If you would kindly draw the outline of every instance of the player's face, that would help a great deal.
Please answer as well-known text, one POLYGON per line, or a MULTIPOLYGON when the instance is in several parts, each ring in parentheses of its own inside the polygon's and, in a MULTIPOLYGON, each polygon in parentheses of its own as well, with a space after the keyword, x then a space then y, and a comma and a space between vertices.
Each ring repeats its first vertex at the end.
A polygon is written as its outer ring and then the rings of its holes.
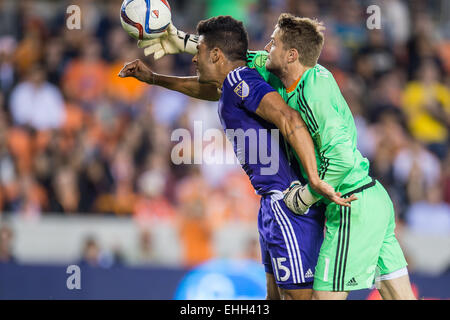
POLYGON ((204 41, 204 37, 200 35, 197 47, 197 54, 193 57, 192 61, 196 67, 196 72, 199 77, 198 81, 202 83, 206 83, 214 81, 213 75, 214 68, 213 70, 214 65, 210 61, 210 51, 204 41))
POLYGON ((265 47, 265 50, 269 53, 266 62, 266 66, 267 70, 276 74, 279 74, 285 64, 285 61, 289 50, 284 49, 283 43, 281 41, 280 36, 281 30, 277 27, 274 31, 269 42, 265 47))

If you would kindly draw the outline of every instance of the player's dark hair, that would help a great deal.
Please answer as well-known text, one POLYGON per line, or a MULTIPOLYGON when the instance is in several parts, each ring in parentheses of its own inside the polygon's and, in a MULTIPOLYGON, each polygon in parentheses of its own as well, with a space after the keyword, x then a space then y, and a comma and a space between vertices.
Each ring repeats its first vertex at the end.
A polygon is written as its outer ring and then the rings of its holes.
POLYGON ((297 17, 287 13, 284 13, 280 15, 276 26, 282 31, 281 40, 286 49, 295 48, 299 54, 299 60, 301 64, 308 67, 312 67, 316 65, 323 47, 324 39, 323 31, 324 27, 322 23, 314 19, 297 17))
POLYGON ((242 22, 235 19, 230 16, 217 16, 209 19, 200 21, 197 26, 197 31, 199 35, 204 37, 205 43, 209 49, 216 47, 220 49, 230 61, 244 60, 245 62, 248 48, 248 35, 242 22))

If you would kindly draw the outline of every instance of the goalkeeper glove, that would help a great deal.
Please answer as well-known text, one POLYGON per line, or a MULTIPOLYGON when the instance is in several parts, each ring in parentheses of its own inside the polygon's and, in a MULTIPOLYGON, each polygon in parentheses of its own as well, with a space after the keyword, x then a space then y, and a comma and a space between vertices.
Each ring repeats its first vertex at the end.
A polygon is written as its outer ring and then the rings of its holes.
POLYGON ((312 194, 307 185, 303 186, 301 184, 298 180, 291 183, 290 187, 283 192, 284 196, 284 201, 287 207, 294 213, 298 215, 306 215, 308 212, 310 207, 320 199, 312 194))
POLYGON ((186 33, 177 29, 171 22, 169 26, 164 34, 160 37, 155 39, 147 40, 138 40, 138 48, 145 48, 144 51, 145 56, 150 56, 148 55, 154 54, 154 59, 156 60, 162 57, 167 54, 175 54, 185 52, 194 55, 197 53, 197 45, 199 36, 186 33))

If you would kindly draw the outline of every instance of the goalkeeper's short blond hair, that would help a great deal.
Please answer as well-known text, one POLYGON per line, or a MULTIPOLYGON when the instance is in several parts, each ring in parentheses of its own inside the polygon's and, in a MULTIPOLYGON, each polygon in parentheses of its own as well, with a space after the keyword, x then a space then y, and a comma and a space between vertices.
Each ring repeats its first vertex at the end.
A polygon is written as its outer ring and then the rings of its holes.
POLYGON ((282 13, 279 17, 276 27, 278 27, 281 31, 281 40, 286 50, 287 49, 295 48, 299 54, 299 60, 301 64, 308 67, 312 67, 316 65, 322 50, 324 42, 324 37, 323 30, 325 29, 322 23, 315 19, 297 17, 287 13, 282 13))

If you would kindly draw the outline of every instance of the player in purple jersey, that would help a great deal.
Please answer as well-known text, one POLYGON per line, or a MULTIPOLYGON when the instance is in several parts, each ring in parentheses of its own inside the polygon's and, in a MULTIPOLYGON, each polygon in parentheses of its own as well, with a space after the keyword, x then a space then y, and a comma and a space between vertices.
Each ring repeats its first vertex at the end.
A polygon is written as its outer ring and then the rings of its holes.
POLYGON ((218 109, 220 120, 228 138, 232 143, 236 154, 249 177, 255 189, 261 196, 261 206, 258 218, 258 228, 260 235, 260 243, 263 263, 272 283, 275 282, 281 290, 283 297, 302 297, 309 298, 309 290, 312 286, 313 280, 313 271, 317 262, 318 253, 323 240, 324 216, 324 206, 313 206, 307 215, 299 216, 292 213, 284 204, 282 191, 289 187, 290 182, 298 179, 298 175, 289 164, 282 142, 274 125, 259 117, 257 112, 265 96, 273 92, 273 88, 265 82, 256 70, 243 66, 232 70, 224 81, 218 109), (276 159, 277 164, 263 165, 261 157, 256 157, 256 161, 251 161, 251 154, 261 155, 261 148, 265 149, 272 155, 277 154, 271 159, 276 159), (255 137, 255 141, 246 141, 244 135, 250 138, 255 137), (240 136, 234 132, 241 132, 240 136), (277 143, 271 143, 274 139, 277 143))
MULTIPOLYGON (((242 24, 230 17, 222 17, 213 18, 200 22, 197 28, 200 37, 198 43, 198 53, 194 56, 193 61, 197 68, 199 82, 210 84, 205 90, 219 90, 221 94, 218 111, 225 133, 232 143, 236 154, 256 191, 261 195, 261 208, 258 216, 261 250, 267 276, 267 297, 271 299, 310 299, 312 291, 313 272, 323 238, 323 210, 319 207, 312 206, 308 214, 301 216, 294 214, 284 204, 282 191, 289 187, 291 182, 298 179, 299 174, 290 165, 284 150, 282 138, 278 135, 279 131, 297 153, 307 174, 310 186, 319 193, 340 205, 346 206, 356 198, 343 199, 327 184, 320 180, 318 176, 313 143, 305 124, 297 112, 286 105, 281 96, 264 81, 257 72, 246 67, 246 56, 248 44, 247 34, 242 24), (265 162, 262 155, 268 153, 277 155, 275 164, 265 162)), ((131 76, 148 83, 154 83, 151 70, 140 61, 137 60, 126 65, 119 75, 125 77, 131 76)), ((174 77, 166 77, 167 82, 174 81, 174 77)), ((176 86, 160 84, 176 90, 176 86)))

